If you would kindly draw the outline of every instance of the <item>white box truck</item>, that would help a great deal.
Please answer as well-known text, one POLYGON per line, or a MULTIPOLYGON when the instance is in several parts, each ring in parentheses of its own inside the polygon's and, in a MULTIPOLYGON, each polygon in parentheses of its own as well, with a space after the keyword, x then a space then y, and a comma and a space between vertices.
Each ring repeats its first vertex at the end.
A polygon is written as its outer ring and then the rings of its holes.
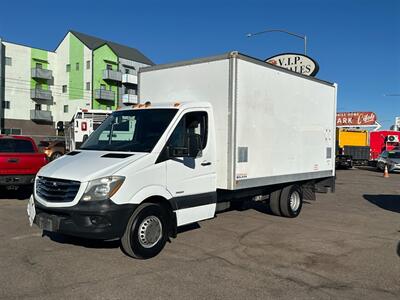
POLYGON ((34 192, 28 204, 29 220, 43 229, 69 235, 101 239, 120 238, 122 247, 128 255, 138 258, 151 258, 161 251, 169 237, 176 237, 177 227, 215 217, 216 212, 227 209, 233 203, 239 203, 245 199, 264 201, 269 205, 272 213, 286 217, 296 217, 301 211, 303 199, 314 200, 316 191, 326 192, 334 189, 334 158, 336 103, 336 85, 289 71, 235 52, 219 56, 146 68, 139 72, 139 106, 113 112, 79 149, 70 153, 41 169, 36 178, 34 192))

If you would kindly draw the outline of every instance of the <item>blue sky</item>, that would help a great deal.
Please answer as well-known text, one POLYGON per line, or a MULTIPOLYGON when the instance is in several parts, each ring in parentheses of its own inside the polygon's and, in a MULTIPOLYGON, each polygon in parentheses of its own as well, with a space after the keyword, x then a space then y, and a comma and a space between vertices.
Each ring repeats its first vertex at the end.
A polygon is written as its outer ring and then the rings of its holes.
POLYGON ((138 48, 156 63, 163 63, 223 53, 233 49, 261 59, 283 52, 303 52, 303 40, 281 33, 270 33, 247 39, 245 33, 278 28, 308 36, 308 55, 314 58, 320 64, 320 71, 316 77, 339 83, 338 111, 372 111, 377 113, 379 122, 386 128, 393 124, 395 116, 400 116, 400 96, 388 97, 383 94, 400 94, 400 0, 299 0, 263 1, 259 0, 235 1, 188 1, 157 1, 153 0, 139 1, 54 1, 43 0, 39 1, 8 1, 0 16, 0 36, 5 40, 53 50, 63 37, 67 30, 72 29, 138 48))

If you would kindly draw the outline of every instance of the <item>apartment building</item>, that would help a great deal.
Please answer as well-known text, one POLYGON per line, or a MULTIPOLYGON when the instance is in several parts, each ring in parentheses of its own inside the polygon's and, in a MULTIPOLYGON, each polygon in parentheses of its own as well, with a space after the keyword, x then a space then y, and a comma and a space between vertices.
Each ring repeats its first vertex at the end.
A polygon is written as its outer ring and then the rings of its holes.
POLYGON ((35 48, 6 41, 0 39, 0 98, 1 102, 0 115, 0 132, 7 133, 29 135, 56 135, 57 124, 69 121, 78 108, 96 109, 115 109, 121 106, 137 103, 137 72, 139 68, 152 65, 152 61, 136 49, 74 31, 69 31, 64 37, 54 51, 35 48))

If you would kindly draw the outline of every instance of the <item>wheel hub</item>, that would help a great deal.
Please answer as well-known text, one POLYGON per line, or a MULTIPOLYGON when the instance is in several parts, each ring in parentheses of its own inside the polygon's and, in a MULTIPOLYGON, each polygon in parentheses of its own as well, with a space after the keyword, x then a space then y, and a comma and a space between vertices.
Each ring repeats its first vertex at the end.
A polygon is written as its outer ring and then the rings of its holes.
POLYGON ((297 211, 299 209, 300 203, 300 194, 296 191, 292 193, 290 197, 290 207, 293 212, 297 211))
POLYGON ((149 216, 143 220, 139 227, 138 232, 139 241, 142 246, 146 248, 150 248, 154 246, 161 239, 162 235, 162 224, 160 220, 160 219, 155 216, 149 216))

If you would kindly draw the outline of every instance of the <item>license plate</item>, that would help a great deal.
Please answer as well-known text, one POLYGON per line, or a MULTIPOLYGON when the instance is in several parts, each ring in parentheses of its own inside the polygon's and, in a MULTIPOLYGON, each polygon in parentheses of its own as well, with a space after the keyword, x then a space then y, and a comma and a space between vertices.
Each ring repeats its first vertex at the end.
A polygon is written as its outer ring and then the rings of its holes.
POLYGON ((35 206, 33 198, 33 196, 31 196, 28 202, 27 208, 27 212, 30 226, 32 227, 36 214, 35 206))
POLYGON ((55 229, 53 221, 51 218, 48 218, 44 216, 38 215, 38 218, 37 223, 40 229, 48 231, 55 231, 55 229))

